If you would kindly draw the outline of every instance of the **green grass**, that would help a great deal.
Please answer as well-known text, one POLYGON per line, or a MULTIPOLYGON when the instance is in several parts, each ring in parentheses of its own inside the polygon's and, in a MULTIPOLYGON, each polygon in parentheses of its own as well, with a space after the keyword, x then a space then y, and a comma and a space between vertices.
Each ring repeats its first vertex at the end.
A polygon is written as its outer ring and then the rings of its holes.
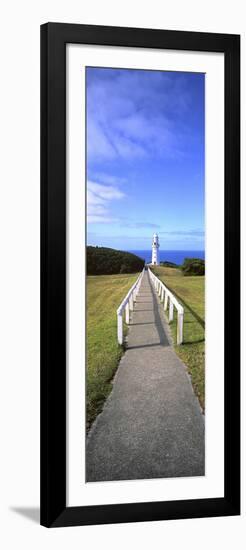
MULTIPOLYGON (((186 365, 191 376, 193 387, 203 410, 205 409, 205 297, 205 276, 183 276, 181 270, 159 266, 153 269, 154 272, 175 295, 179 301, 184 307, 184 330, 183 334, 184 340, 181 346, 175 345, 175 350, 177 354, 186 365)), ((174 342, 176 342, 177 326, 177 319, 175 313, 174 321, 170 324, 174 342)))
POLYGON ((102 409, 104 403, 112 388, 112 379, 124 350, 117 342, 117 320, 116 311, 121 302, 136 279, 138 274, 122 274, 118 275, 87 276, 87 376, 86 380, 87 398, 87 430, 102 409))

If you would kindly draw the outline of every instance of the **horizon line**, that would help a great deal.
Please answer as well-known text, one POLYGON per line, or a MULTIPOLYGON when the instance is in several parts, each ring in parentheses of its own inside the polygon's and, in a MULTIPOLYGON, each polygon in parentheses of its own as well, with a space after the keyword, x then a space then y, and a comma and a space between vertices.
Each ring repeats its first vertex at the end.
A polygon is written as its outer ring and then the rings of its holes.
MULTIPOLYGON (((128 248, 124 247, 116 248, 113 246, 106 245, 86 244, 86 246, 98 247, 107 248, 112 248, 116 250, 135 251, 143 252, 149 251, 151 254, 152 248, 128 248)), ((164 252, 173 251, 177 252, 181 252, 196 251, 205 252, 205 248, 196 248, 198 249, 192 248, 183 249, 177 248, 179 249, 173 248, 167 249, 159 248, 159 252, 163 251, 164 252)))

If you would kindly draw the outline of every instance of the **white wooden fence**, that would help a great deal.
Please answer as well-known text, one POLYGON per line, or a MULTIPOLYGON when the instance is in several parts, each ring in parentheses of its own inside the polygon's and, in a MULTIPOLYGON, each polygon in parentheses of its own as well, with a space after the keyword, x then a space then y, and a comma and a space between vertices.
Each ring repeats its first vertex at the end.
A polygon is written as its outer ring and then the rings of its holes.
POLYGON ((179 303, 175 297, 171 292, 157 276, 148 268, 149 275, 153 285, 160 298, 164 305, 164 310, 166 311, 168 307, 168 301, 169 303, 169 322, 173 320, 173 310, 175 305, 177 312, 177 343, 178 345, 182 344, 183 340, 183 328, 184 308, 179 303))
POLYGON ((125 320, 128 325, 130 321, 130 311, 133 311, 133 306, 140 288, 141 283, 145 268, 143 270, 121 303, 117 311, 117 332, 118 342, 121 346, 123 343, 123 316, 125 312, 125 320))

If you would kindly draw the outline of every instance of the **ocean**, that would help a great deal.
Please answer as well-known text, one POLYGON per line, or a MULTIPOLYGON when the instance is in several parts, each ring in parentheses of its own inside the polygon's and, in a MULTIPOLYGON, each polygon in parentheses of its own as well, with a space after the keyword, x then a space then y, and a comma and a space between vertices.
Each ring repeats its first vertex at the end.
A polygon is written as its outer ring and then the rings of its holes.
MULTIPOLYGON (((159 250, 159 261, 169 261, 174 263, 178 265, 182 264, 185 258, 192 258, 205 259, 205 250, 197 251, 180 250, 182 251, 176 250, 159 250)), ((130 250, 128 251, 144 259, 146 263, 150 263, 152 256, 152 250, 130 250)))

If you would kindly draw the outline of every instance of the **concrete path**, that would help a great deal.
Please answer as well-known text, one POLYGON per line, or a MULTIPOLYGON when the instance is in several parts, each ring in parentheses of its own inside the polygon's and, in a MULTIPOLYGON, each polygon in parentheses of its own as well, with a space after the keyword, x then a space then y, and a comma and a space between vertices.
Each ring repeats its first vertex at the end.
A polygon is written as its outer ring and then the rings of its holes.
POLYGON ((113 389, 101 413, 92 427, 87 439, 87 454, 86 458, 87 468, 86 477, 87 481, 120 480, 193 476, 204 476, 204 419, 194 393, 185 367, 175 353, 168 338, 169 330, 164 317, 163 308, 150 282, 147 271, 144 275, 129 329, 127 350, 120 362, 118 370, 114 380, 113 389))

